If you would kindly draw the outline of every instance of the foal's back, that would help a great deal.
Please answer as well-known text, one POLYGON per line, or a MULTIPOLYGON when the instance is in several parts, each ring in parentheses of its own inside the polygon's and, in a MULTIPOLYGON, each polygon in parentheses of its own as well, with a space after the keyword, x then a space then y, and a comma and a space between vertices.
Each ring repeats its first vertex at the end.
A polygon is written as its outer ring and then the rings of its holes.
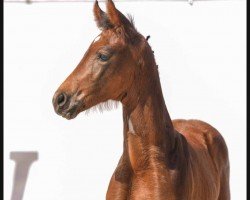
POLYGON ((229 165, 228 152, 227 147, 223 138, 219 132, 215 128, 208 124, 202 121, 198 120, 188 120, 176 119, 178 120, 173 120, 173 124, 176 130, 183 135, 186 139, 188 143, 189 155, 189 163, 187 181, 187 193, 189 197, 186 196, 185 198, 195 200, 218 200, 230 200, 229 179, 229 165))

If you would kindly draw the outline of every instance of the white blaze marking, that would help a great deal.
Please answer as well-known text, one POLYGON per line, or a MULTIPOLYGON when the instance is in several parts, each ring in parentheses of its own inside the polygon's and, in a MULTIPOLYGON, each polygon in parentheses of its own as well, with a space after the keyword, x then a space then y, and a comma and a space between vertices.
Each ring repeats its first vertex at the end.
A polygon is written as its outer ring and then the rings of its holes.
POLYGON ((134 135, 135 133, 131 119, 129 118, 128 122, 129 132, 133 133, 134 135))

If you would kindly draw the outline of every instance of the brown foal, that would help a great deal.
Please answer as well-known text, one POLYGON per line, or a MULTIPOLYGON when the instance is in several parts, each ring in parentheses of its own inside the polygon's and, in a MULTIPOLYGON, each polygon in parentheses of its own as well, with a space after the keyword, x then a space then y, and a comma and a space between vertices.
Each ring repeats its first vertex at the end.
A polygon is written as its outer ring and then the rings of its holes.
POLYGON ((76 68, 61 85, 54 95, 53 103, 56 113, 68 119, 73 119, 81 112, 101 103, 112 100, 121 102, 123 109, 124 133, 124 140, 123 153, 110 182, 106 197, 109 200, 230 200, 229 179, 229 162, 227 148, 223 138, 218 131, 207 123, 197 120, 171 120, 164 101, 157 67, 152 50, 147 41, 135 28, 131 19, 126 18, 115 6, 112 0, 107 0, 107 13, 102 11, 96 1, 94 7, 94 14, 97 25, 102 32, 93 42, 76 68))

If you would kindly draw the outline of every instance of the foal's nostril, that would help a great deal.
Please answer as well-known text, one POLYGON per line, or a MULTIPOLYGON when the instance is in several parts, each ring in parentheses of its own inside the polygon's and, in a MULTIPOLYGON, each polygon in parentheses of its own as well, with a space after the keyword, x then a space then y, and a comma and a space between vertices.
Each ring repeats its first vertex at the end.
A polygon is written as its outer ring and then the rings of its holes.
POLYGON ((66 103, 67 99, 66 95, 63 93, 61 93, 57 98, 57 102, 58 106, 62 107, 65 103, 66 103))

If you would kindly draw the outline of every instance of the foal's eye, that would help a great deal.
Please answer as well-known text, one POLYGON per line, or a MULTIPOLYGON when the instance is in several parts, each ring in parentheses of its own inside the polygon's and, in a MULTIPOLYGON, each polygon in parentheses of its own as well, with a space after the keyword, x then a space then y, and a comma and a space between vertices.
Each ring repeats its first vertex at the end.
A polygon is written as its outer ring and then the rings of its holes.
POLYGON ((108 56, 103 54, 99 54, 99 56, 98 56, 101 61, 106 61, 110 58, 108 56))

